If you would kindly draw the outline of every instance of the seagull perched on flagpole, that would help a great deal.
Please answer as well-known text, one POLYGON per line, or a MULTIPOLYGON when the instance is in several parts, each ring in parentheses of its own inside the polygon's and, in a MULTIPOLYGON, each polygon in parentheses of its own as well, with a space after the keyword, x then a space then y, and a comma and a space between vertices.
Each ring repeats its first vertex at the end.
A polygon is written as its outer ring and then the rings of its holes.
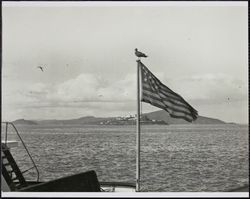
POLYGON ((144 58, 149 57, 147 55, 137 50, 139 49, 135 48, 135 54, 140 60, 140 57, 146 57, 144 58))

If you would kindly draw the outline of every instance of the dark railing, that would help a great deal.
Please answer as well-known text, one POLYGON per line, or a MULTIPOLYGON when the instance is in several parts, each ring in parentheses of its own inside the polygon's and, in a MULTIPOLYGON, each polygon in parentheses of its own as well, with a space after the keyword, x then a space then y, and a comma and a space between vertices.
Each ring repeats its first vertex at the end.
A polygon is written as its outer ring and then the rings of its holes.
POLYGON ((27 169, 24 171, 22 171, 22 174, 25 173, 30 170, 34 168, 36 170, 37 176, 37 183, 39 180, 39 172, 37 167, 33 159, 26 146, 23 140, 14 124, 11 122, 3 122, 1 123, 6 125, 5 132, 5 143, 7 146, 7 140, 8 132, 7 134, 8 130, 8 126, 11 125, 15 131, 15 132, 17 135, 22 144, 30 159, 33 165, 31 168, 27 169))

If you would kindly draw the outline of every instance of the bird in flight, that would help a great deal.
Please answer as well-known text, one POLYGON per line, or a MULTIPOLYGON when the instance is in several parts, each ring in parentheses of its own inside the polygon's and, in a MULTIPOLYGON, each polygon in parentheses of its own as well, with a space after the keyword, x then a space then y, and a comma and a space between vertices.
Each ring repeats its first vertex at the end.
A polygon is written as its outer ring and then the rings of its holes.
POLYGON ((39 66, 37 67, 40 68, 43 73, 43 67, 39 66))
POLYGON ((138 58, 142 57, 146 57, 144 58, 149 57, 147 55, 137 50, 139 49, 135 48, 135 54, 138 58))

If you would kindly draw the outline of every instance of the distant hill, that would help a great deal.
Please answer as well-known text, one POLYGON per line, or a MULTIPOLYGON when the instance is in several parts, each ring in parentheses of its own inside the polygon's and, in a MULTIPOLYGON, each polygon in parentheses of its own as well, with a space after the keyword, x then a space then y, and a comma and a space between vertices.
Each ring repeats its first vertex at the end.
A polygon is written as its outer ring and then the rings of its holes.
MULTIPOLYGON (((37 124, 44 125, 85 125, 83 124, 90 125, 135 125, 136 123, 136 122, 135 118, 126 118, 121 119, 121 117, 113 117, 101 118, 90 116, 85 116, 87 117, 76 118, 78 119, 59 120, 54 120, 56 119, 48 120, 44 120, 36 121, 37 124)), ((144 119, 147 117, 143 116, 145 117, 141 118, 141 123, 144 124, 168 124, 162 120, 152 121, 151 121, 147 118, 148 120, 144 119)))
POLYGON ((12 122, 15 124, 29 125, 37 125, 37 123, 33 121, 29 120, 21 119, 19 119, 12 122))
MULTIPOLYGON (((166 111, 162 110, 158 111, 157 111, 149 113, 143 114, 146 115, 149 119, 153 120, 152 119, 158 120, 162 120, 169 124, 190 124, 190 123, 182 119, 178 119, 170 117, 168 113, 166 111)), ((225 122, 218 119, 211 118, 202 116, 198 116, 198 118, 192 123, 195 124, 225 124, 225 122)))
POLYGON ((87 117, 76 118, 78 119, 61 120, 47 120, 35 121, 39 124, 56 125, 65 125, 82 124, 101 124, 99 123, 104 122, 112 118, 99 118, 91 116, 85 116, 87 117))
MULTIPOLYGON (((58 120, 53 120, 55 119, 49 120, 26 120, 22 119, 14 121, 14 124, 37 125, 35 124, 46 125, 85 125, 83 124, 93 125, 110 124, 129 125, 127 124, 134 125, 135 123, 135 118, 131 122, 118 120, 116 119, 120 117, 112 117, 104 118, 100 117, 86 116, 87 117, 76 118, 78 119, 58 120)), ((170 117, 168 113, 163 110, 159 110, 161 111, 157 111, 143 114, 144 117, 145 115, 148 119, 156 121, 162 121, 162 125, 165 121, 165 124, 190 124, 190 123, 182 119, 178 119, 170 117)), ((202 116, 198 116, 197 120, 192 123, 195 124, 225 124, 225 122, 218 119, 211 118, 202 116)), ((160 124, 159 122, 157 123, 160 124)))

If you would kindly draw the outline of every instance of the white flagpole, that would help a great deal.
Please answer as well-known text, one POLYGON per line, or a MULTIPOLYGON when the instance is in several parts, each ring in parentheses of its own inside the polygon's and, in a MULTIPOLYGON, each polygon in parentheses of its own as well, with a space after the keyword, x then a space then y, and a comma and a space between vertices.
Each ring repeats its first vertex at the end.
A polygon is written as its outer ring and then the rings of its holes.
POLYGON ((137 62, 137 137, 136 141, 137 145, 136 160, 136 192, 139 192, 140 190, 140 97, 141 93, 140 88, 140 64, 138 59, 137 62))

